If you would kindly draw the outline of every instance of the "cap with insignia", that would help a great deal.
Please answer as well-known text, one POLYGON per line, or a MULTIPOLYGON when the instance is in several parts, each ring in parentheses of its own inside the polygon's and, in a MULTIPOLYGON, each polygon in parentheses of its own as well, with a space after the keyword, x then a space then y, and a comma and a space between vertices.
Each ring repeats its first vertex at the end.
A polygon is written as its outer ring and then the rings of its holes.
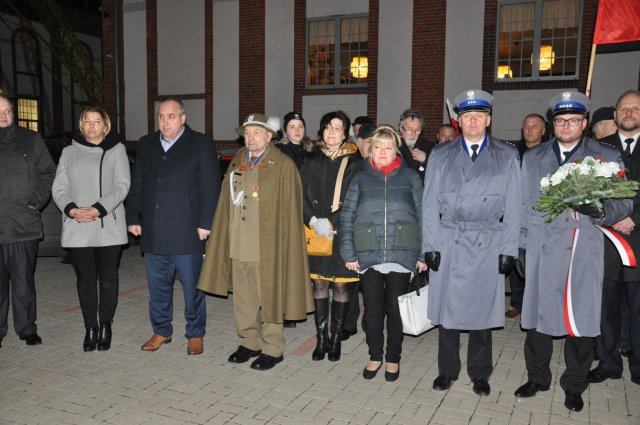
POLYGON ((258 113, 254 113, 247 116, 243 123, 240 127, 236 128, 236 133, 241 136, 244 136, 244 128, 248 126, 258 126, 263 128, 275 135, 276 131, 269 124, 269 119, 263 114, 258 113))
POLYGON ((491 113, 493 98, 490 94, 482 90, 474 89, 467 90, 457 95, 454 99, 458 114, 460 115, 466 112, 477 111, 491 113))
POLYGON ((586 116, 591 108, 591 101, 588 97, 581 93, 576 91, 564 91, 557 94, 550 99, 550 108, 553 116, 568 114, 580 114, 586 116))

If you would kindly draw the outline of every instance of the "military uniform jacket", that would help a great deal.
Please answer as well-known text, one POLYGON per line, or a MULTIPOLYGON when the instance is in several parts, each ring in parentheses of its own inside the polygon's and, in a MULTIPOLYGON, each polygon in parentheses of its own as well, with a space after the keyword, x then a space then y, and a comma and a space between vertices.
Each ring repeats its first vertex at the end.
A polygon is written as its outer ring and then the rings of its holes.
MULTIPOLYGON (((603 275, 604 235, 593 224, 612 225, 630 214, 632 209, 632 200, 605 201, 605 218, 597 220, 578 213, 575 221, 569 209, 549 223, 545 223, 545 213, 532 209, 540 194, 540 180, 560 168, 553 147, 557 140, 553 139, 548 143, 539 145, 525 152, 522 170, 523 199, 522 216, 521 247, 526 249, 526 281, 521 322, 523 328, 536 330, 541 333, 553 336, 570 335, 592 337, 600 335, 600 322, 603 275), (571 296, 567 297, 567 280, 572 249, 574 229, 579 229, 571 273, 571 296), (570 321, 578 332, 569 331, 570 321)), ((580 160, 587 156, 599 157, 609 161, 621 162, 619 153, 612 147, 584 137, 581 144, 568 160, 580 160)))
POLYGON ((428 318, 436 325, 442 325, 447 329, 476 330, 504 326, 504 276, 498 273, 498 258, 500 254, 517 256, 519 224, 520 186, 520 169, 517 149, 509 143, 489 137, 486 146, 473 163, 461 136, 454 140, 434 147, 428 161, 423 198, 423 252, 438 251, 441 255, 441 261, 438 271, 430 270, 428 318))
MULTIPOLYGON (((605 238, 605 259, 604 274, 605 278, 615 280, 621 279, 626 282, 640 282, 640 266, 632 267, 623 266, 619 255, 612 242, 605 238)), ((630 216, 636 226, 629 235, 619 233, 629 244, 636 256, 636 258, 640 258, 640 191, 633 200, 633 210, 630 216)), ((625 168, 627 179, 632 180, 640 181, 640 149, 636 142, 636 147, 629 158, 622 158, 625 168)), ((601 140, 602 142, 609 143, 616 147, 622 155, 623 149, 618 133, 616 133, 601 140)))

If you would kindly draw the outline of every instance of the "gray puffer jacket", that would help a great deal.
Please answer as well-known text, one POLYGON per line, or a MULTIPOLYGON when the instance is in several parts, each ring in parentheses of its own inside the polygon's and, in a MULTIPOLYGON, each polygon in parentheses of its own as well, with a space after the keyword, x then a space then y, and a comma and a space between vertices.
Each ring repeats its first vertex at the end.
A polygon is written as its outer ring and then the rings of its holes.
POLYGON ((403 162, 399 168, 386 175, 372 167, 369 161, 363 161, 362 169, 353 179, 343 203, 341 217, 341 254, 345 263, 359 260, 360 270, 379 264, 396 263, 411 271, 415 269, 417 260, 422 260, 420 250, 422 237, 421 230, 421 214, 423 185, 418 175, 403 162))
POLYGON ((130 170, 125 148, 115 132, 111 132, 100 145, 91 145, 80 135, 76 135, 71 145, 64 148, 61 156, 53 185, 52 196, 58 207, 63 213, 62 246, 68 248, 112 246, 127 244, 127 235, 125 213, 123 202, 129 190, 130 182, 130 170), (100 213, 99 219, 91 222, 78 223, 68 215, 72 208, 94 206, 100 213))

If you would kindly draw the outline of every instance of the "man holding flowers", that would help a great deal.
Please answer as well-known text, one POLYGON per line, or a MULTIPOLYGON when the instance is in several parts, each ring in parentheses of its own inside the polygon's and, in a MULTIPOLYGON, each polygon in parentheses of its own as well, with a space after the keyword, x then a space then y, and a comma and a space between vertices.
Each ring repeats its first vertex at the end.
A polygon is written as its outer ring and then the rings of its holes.
MULTIPOLYGON (((546 196, 548 188, 561 184, 569 174, 569 167, 564 167, 568 175, 554 172, 570 161, 588 162, 585 157, 593 157, 597 163, 612 162, 622 166, 620 155, 616 149, 583 136, 591 103, 586 96, 578 92, 565 91, 554 96, 550 102, 555 137, 549 143, 539 145, 524 154, 522 169, 522 220, 520 266, 525 265, 526 282, 521 323, 527 334, 524 350, 529 380, 514 392, 516 397, 525 398, 549 389, 552 379, 550 365, 554 337, 566 336, 564 351, 566 368, 559 382, 565 393, 565 408, 574 411, 582 411, 583 405, 582 394, 590 383, 587 377, 593 358, 595 336, 600 335, 600 317, 603 275, 603 235, 595 225, 600 224, 610 226, 629 216, 632 210, 632 201, 604 196, 577 204, 572 208, 564 208, 556 217, 553 209, 541 207, 539 198, 546 196)), ((595 172, 590 178, 596 182, 595 172)))

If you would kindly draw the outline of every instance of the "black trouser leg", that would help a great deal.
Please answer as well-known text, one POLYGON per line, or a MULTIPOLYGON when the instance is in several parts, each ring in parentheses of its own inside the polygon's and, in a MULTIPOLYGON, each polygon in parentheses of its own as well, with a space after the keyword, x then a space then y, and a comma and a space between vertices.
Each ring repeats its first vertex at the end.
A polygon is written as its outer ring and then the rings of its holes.
POLYGON ((118 301, 119 280, 118 271, 121 249, 120 245, 96 248, 98 273, 100 289, 99 292, 99 318, 101 323, 106 322, 112 322, 114 317, 118 301))
POLYGON ((353 282, 348 284, 347 289, 349 293, 349 302, 346 320, 344 326, 344 331, 349 331, 347 332, 353 333, 357 332, 357 323, 359 318, 360 312, 360 297, 359 299, 360 283, 358 282, 353 282))
POLYGON ((630 339, 631 354, 629 358, 629 368, 632 376, 640 379, 640 282, 626 282, 625 285, 629 309, 629 316, 628 331, 630 339))
POLYGON ((596 341, 596 348, 598 357, 600 361, 599 365, 603 370, 612 375, 621 375, 623 368, 622 360, 619 350, 621 338, 621 306, 623 302, 623 293, 625 289, 625 283, 609 279, 604 279, 603 287, 600 330, 601 328, 601 334, 596 341))
POLYGON ((367 324, 366 340, 369 350, 370 360, 375 361, 383 361, 383 353, 384 335, 383 331, 385 304, 384 297, 384 279, 382 274, 371 268, 369 268, 361 277, 360 281, 365 309, 364 310, 364 319, 367 324))
POLYGON ((469 340, 467 354, 467 371, 471 379, 488 379, 493 371, 492 360, 492 332, 490 328, 484 330, 471 330, 469 334, 469 340))
POLYGON ((92 247, 86 247, 84 248, 71 248, 72 257, 72 261, 77 277, 77 290, 85 326, 85 328, 94 328, 98 327, 97 313, 98 305, 97 275, 96 250, 92 247))
POLYGON ((410 278, 410 273, 402 273, 390 272, 384 276, 384 290, 386 318, 387 340, 385 360, 391 363, 399 363, 401 359, 402 348, 402 344, 404 337, 402 322, 399 309, 398 301, 398 297, 407 292, 408 283, 410 278))
POLYGON ((438 363, 439 375, 442 375, 456 379, 458 378, 461 367, 460 354, 460 331, 453 329, 446 329, 441 325, 439 328, 438 363))
MULTIPOLYGON (((627 291, 623 291, 622 301, 620 305, 620 312, 621 318, 620 322, 621 326, 621 333, 620 350, 624 350, 627 351, 631 349, 630 324, 631 320, 630 315, 630 304, 627 291)), ((627 285, 631 284, 632 286, 638 282, 630 282, 632 283, 627 283, 627 285)))
POLYGON ((0 244, 0 339, 6 337, 8 330, 8 312, 10 292, 9 283, 9 272, 8 253, 7 244, 0 244))
POLYGON ((37 333, 36 318, 37 318, 36 305, 36 291, 34 279, 35 264, 38 245, 38 240, 30 240, 28 241, 22 241, 4 245, 7 256, 5 260, 9 270, 11 286, 11 295, 14 326, 15 331, 18 336, 24 336, 37 333))
POLYGON ((575 337, 567 336, 565 340, 564 353, 566 368, 560 379, 561 386, 565 392, 568 391, 576 392, 581 394, 587 389, 589 382, 587 376, 594 358, 594 350, 595 338, 591 337, 575 337))
POLYGON ((524 290, 525 282, 518 274, 514 268, 509 275, 509 281, 511 289, 510 306, 521 310, 522 306, 524 290))
POLYGON ((528 381, 544 386, 550 386, 552 376, 551 374, 550 363, 553 350, 553 340, 551 336, 540 333, 533 329, 529 329, 525 340, 524 353, 526 365, 528 373, 528 381))

